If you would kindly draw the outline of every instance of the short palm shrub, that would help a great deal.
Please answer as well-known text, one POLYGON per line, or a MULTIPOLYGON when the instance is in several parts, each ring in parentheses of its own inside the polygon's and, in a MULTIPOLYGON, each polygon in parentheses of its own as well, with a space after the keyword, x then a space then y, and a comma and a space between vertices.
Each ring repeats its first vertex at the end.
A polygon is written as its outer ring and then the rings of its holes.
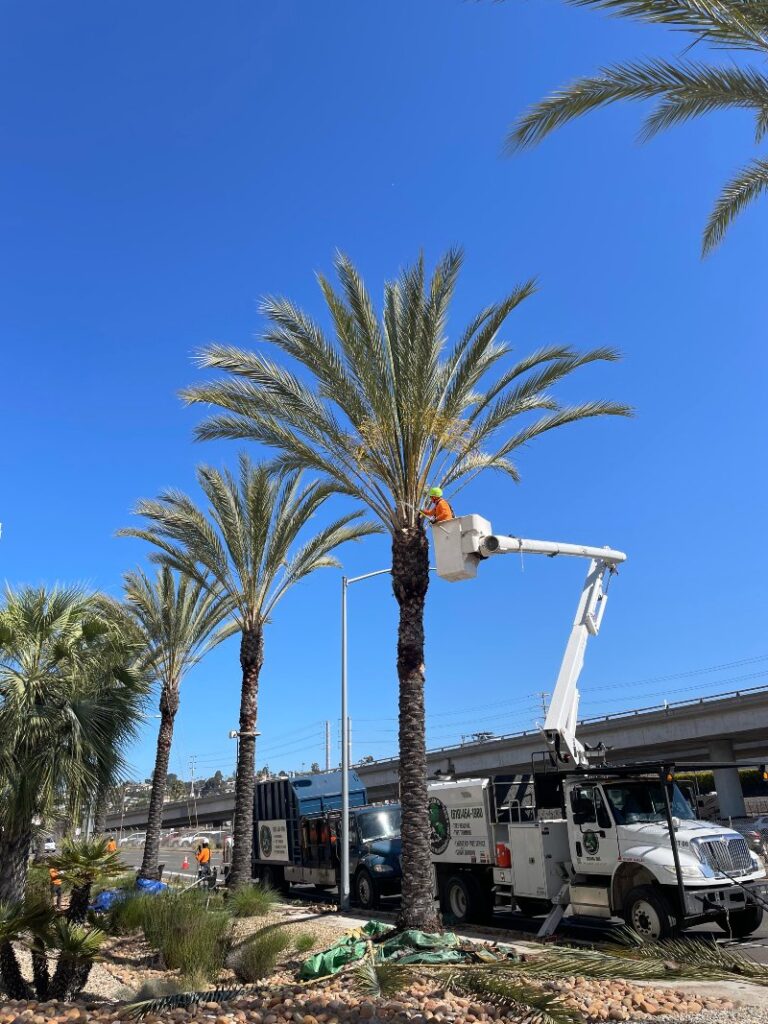
POLYGON ((257 933, 239 948, 230 962, 235 975, 242 983, 249 984, 261 980, 274 972, 279 957, 291 944, 290 936, 283 931, 275 928, 267 928, 257 933))
POLYGON ((265 916, 273 909, 277 901, 277 893, 270 887, 258 885, 247 885, 236 889, 229 893, 227 906, 231 914, 235 917, 265 916))

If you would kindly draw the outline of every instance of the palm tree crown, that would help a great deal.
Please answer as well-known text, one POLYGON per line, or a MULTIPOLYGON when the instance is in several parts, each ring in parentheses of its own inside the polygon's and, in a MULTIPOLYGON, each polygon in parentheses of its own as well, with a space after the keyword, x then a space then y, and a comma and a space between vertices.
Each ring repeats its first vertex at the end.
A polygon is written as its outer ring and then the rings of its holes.
POLYGON ((0 611, 0 735, 4 736, 0 758, 0 819, 4 825, 0 841, 0 898, 18 899, 26 874, 26 861, 35 817, 47 818, 56 806, 74 819, 122 769, 124 744, 134 734, 146 693, 146 681, 135 665, 136 651, 115 618, 105 613, 103 601, 79 588, 23 588, 5 591, 5 604, 0 611))
POLYGON ((188 402, 204 402, 226 410, 207 419, 197 429, 198 438, 249 438, 279 450, 276 464, 284 470, 309 469, 322 473, 337 491, 350 494, 369 506, 390 531, 415 526, 428 482, 445 487, 467 483, 485 469, 499 469, 518 481, 518 470, 510 456, 537 436, 572 421, 608 414, 628 415, 627 406, 601 400, 563 407, 549 389, 577 368, 591 362, 616 360, 616 351, 602 347, 579 353, 566 346, 547 346, 499 372, 512 350, 496 336, 512 310, 535 291, 532 280, 514 289, 508 297, 481 310, 446 353, 447 314, 462 262, 462 252, 453 249, 441 260, 427 285, 422 259, 385 287, 383 319, 379 321, 360 275, 345 255, 337 257, 340 293, 321 275, 319 280, 337 336, 335 345, 307 315, 286 299, 267 299, 262 308, 270 321, 265 337, 299 362, 314 380, 314 385, 259 353, 218 345, 207 348, 198 359, 203 366, 228 371, 232 377, 188 388, 182 393, 188 402), (509 432, 519 418, 529 416, 528 422, 509 432), (494 380, 484 383, 493 369, 498 371, 494 380))
MULTIPOLYGON (((734 63, 715 65, 698 61, 654 59, 610 65, 591 77, 580 78, 534 105, 514 124, 507 138, 510 149, 533 146, 554 130, 588 111, 622 100, 658 100, 642 128, 641 137, 645 141, 662 130, 719 109, 743 108, 754 113, 756 143, 761 141, 768 127, 768 75, 756 67, 734 63)), ((573 5, 599 7, 618 16, 690 30, 697 41, 719 50, 757 52, 768 59, 768 4, 761 0, 566 0, 573 5)), ((768 160, 757 157, 740 170, 724 187, 713 208, 703 235, 703 253, 711 251, 722 239, 731 222, 749 203, 768 190, 768 160)))
POLYGON ((121 534, 141 537, 155 546, 154 560, 200 583, 226 601, 233 622, 241 633, 240 656, 242 674, 239 750, 236 783, 231 885, 241 885, 251 880, 251 870, 256 714, 259 675, 263 661, 263 629, 273 611, 289 589, 316 570, 340 565, 332 553, 342 544, 379 531, 376 525, 359 521, 362 512, 354 511, 334 520, 301 543, 299 538, 311 517, 319 510, 331 491, 327 483, 304 483, 299 472, 276 474, 267 466, 253 464, 244 453, 239 460, 239 475, 202 466, 196 476, 209 505, 204 509, 180 491, 165 491, 158 499, 140 501, 135 511, 149 521, 147 527, 122 530, 121 534))
POLYGON ((154 580, 141 570, 126 573, 124 577, 125 602, 122 609, 141 644, 147 669, 160 685, 160 719, 145 842, 140 875, 148 879, 157 876, 166 782, 175 718, 180 702, 179 690, 186 673, 236 628, 231 622, 221 625, 231 612, 231 602, 222 595, 218 586, 174 572, 166 566, 160 566, 154 580))

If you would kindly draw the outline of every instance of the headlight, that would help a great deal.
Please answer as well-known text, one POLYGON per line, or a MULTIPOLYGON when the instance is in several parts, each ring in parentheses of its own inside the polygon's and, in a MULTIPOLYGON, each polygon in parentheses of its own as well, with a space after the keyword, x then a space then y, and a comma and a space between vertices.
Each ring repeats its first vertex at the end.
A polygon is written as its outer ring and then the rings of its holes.
POLYGON ((372 870, 377 873, 388 873, 393 871, 393 868, 389 865, 385 863, 378 863, 373 865, 372 866, 372 870))
MULTIPOLYGON (((683 878, 695 878, 708 877, 702 867, 702 865, 693 865, 681 864, 680 871, 683 878)), ((674 865, 663 865, 664 869, 674 877, 678 874, 674 865)))

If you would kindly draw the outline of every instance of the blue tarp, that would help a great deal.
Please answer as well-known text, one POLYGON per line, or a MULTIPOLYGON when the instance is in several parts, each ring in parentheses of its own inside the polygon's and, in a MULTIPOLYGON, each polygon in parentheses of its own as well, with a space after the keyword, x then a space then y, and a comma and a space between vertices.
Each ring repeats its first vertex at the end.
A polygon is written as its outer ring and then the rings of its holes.
POLYGON ((90 905, 90 909, 96 912, 105 912, 111 909, 117 903, 126 898, 129 894, 127 890, 104 890, 98 894, 94 900, 90 905))
POLYGON ((136 888, 144 893, 158 893, 167 890, 168 887, 166 883, 154 880, 138 878, 136 882, 136 888))

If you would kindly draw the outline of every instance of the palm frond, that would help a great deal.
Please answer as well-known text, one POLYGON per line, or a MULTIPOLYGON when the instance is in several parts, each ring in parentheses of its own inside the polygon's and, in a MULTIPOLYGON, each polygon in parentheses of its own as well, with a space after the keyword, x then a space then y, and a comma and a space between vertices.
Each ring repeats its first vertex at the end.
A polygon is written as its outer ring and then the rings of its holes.
POLYGON ((121 1017, 138 1020, 149 1014, 165 1013, 174 1009, 190 1007, 200 1003, 213 1002, 220 1003, 250 995, 255 995, 269 990, 270 986, 262 984, 231 987, 223 987, 195 992, 178 993, 133 1003, 121 1008, 121 1017))
POLYGON ((726 184, 717 200, 704 231, 702 249, 704 255, 708 254, 721 242, 728 227, 744 209, 748 205, 768 190, 768 160, 754 160, 726 184))
POLYGON ((414 973, 412 969, 392 963, 377 963, 367 958, 356 963, 352 970, 352 974, 356 986, 363 994, 373 998, 392 998, 407 988, 412 982, 414 978, 414 973))
POLYGON ((762 0, 566 0, 570 5, 605 10, 617 17, 627 18, 654 24, 663 24, 682 29, 692 30, 708 41, 716 44, 753 49, 764 49, 768 47, 768 4, 762 0))
POLYGON ((498 1007, 506 1015, 512 1016, 523 1024, 581 1024, 583 1018, 580 1012, 565 1005, 559 997, 530 984, 518 973, 509 974, 496 970, 479 968, 475 970, 457 972, 449 982, 450 987, 463 994, 477 997, 498 1007))
POLYGON ((557 128, 592 110, 623 100, 645 100, 663 97, 664 102, 645 124, 643 135, 647 139, 659 130, 717 109, 734 108, 763 109, 768 101, 768 77, 754 69, 733 67, 715 67, 695 62, 681 61, 676 64, 659 59, 617 64, 600 70, 596 76, 584 77, 555 92, 531 108, 514 124, 507 138, 509 150, 535 145, 557 128))

